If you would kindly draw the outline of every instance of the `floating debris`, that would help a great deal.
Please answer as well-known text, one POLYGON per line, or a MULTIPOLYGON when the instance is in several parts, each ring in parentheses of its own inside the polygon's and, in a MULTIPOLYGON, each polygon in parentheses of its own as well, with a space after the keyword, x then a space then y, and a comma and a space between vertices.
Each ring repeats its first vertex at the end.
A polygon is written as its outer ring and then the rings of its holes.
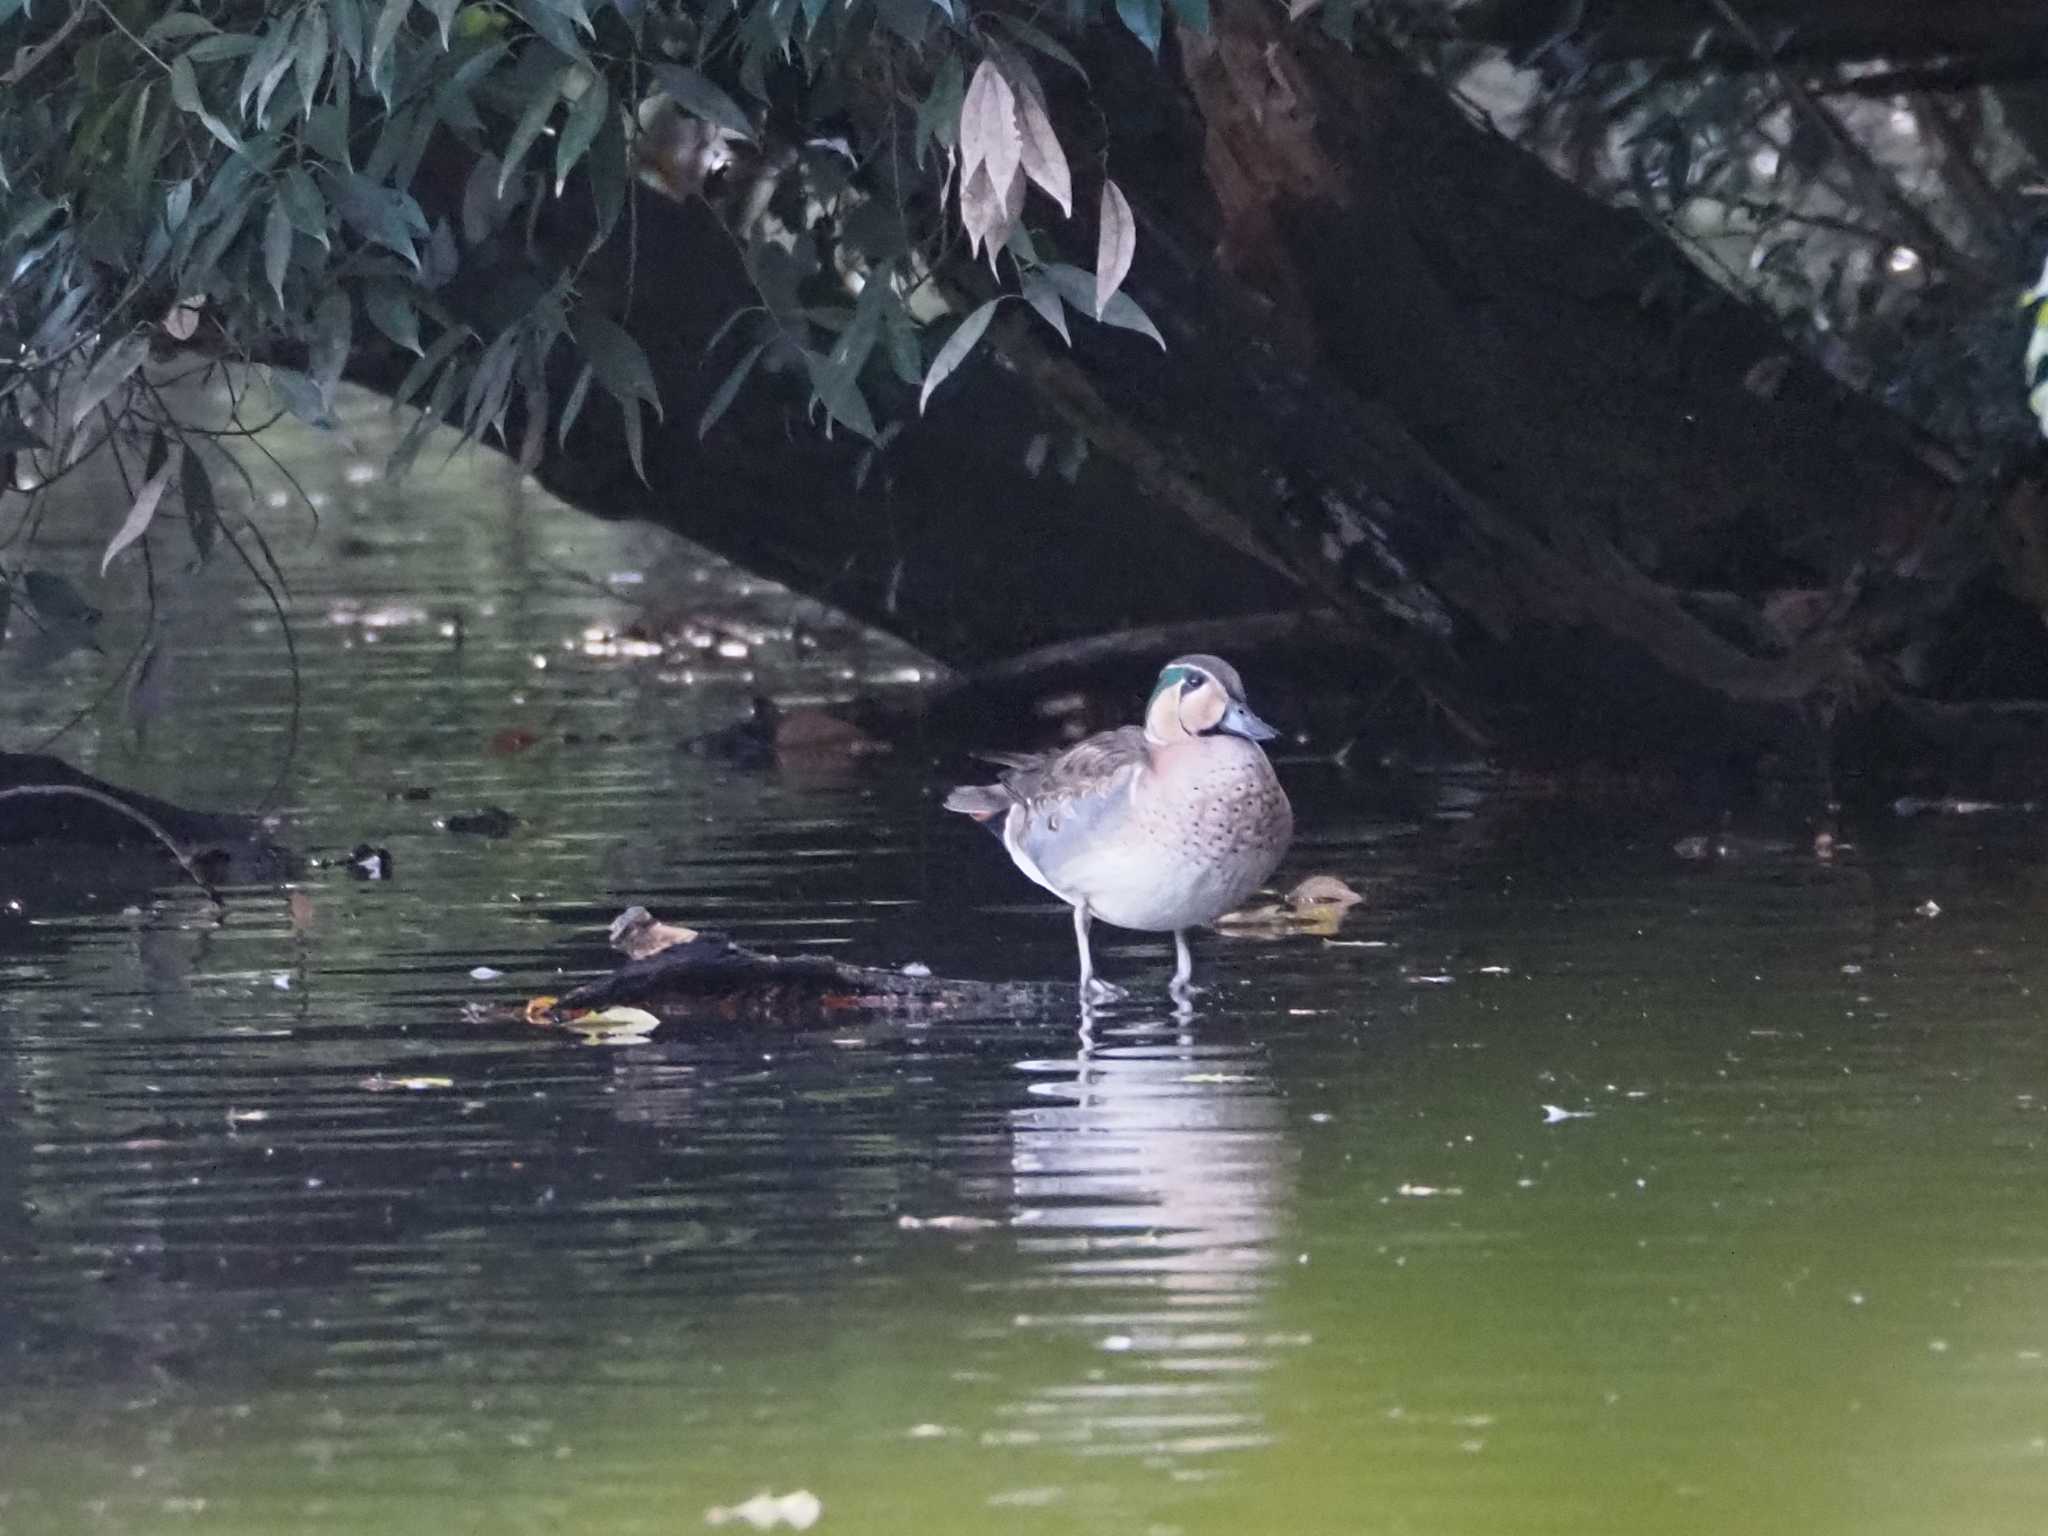
POLYGON ((577 1035, 587 1044, 621 1045, 642 1042, 661 1024, 658 1016, 641 1009, 624 1006, 613 1007, 576 1014, 560 1022, 559 1027, 577 1035))
POLYGON ((454 1088, 454 1079, 443 1076, 391 1076, 379 1073, 360 1079, 357 1086, 364 1091, 375 1093, 396 1092, 424 1092, 454 1088))
POLYGON ((900 1230, 977 1231, 999 1227, 1003 1224, 997 1220, 966 1215, 948 1214, 924 1218, 906 1214, 898 1217, 897 1225, 900 1230))
POLYGON ((1360 894, 1335 875, 1318 874, 1304 878, 1278 901, 1238 910, 1217 918, 1212 926, 1227 935, 1242 937, 1266 937, 1297 933, 1334 935, 1351 908, 1365 900, 1360 894))
POLYGON ((487 965, 478 965, 469 972, 471 979, 479 981, 489 981, 502 978, 503 972, 487 965))
POLYGON ((1924 901, 1914 909, 1917 915, 1927 919, 1932 919, 1941 915, 1943 909, 1936 901, 1930 898, 1924 901))
POLYGON ((706 1511, 705 1520, 708 1525, 719 1526, 737 1523, 759 1530, 769 1530, 785 1527, 800 1531, 810 1529, 822 1515, 822 1502, 806 1489, 777 1496, 763 1492, 740 1504, 729 1507, 714 1507, 706 1511))
POLYGON ((1595 1117, 1596 1112, 1588 1110, 1570 1110, 1557 1105, 1545 1103, 1541 1106, 1545 1124, 1555 1124, 1570 1120, 1595 1117))
POLYGON ((437 829, 453 834, 480 836, 493 839, 507 836, 520 825, 520 818, 515 814, 499 806, 485 806, 473 811, 456 813, 434 820, 437 829))
POLYGON ((1892 810, 1897 817, 1906 818, 1927 815, 1969 816, 1998 812, 2034 813, 2040 808, 2037 801, 2005 802, 1949 797, 1929 798, 1903 795, 1893 802, 1892 810))
POLYGON ((356 878, 375 881, 392 879, 394 871, 392 856, 387 849, 363 843, 357 845, 348 856, 348 867, 356 878))
POLYGON ((1461 1186, 1434 1186, 1410 1183, 1402 1183, 1395 1192, 1402 1197, 1413 1198, 1454 1197, 1464 1194, 1461 1186))

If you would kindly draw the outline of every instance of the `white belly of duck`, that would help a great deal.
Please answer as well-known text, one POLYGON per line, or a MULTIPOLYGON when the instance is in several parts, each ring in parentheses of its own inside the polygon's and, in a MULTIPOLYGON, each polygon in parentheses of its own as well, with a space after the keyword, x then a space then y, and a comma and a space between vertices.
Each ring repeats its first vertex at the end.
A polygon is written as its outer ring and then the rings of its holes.
POLYGON ((1004 841, 1020 869, 1062 899, 1113 925, 1141 931, 1170 931, 1204 924, 1238 906, 1273 873, 1291 840, 1292 811, 1263 752, 1249 741, 1209 738, 1194 753, 1161 753, 1151 768, 1129 767, 1119 773, 1109 792, 1013 806, 1004 829, 1004 841))

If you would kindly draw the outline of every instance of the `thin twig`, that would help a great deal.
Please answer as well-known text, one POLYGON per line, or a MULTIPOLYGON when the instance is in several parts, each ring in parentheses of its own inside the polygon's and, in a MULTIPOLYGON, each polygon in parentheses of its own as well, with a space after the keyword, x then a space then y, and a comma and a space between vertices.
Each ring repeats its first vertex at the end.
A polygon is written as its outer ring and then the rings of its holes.
POLYGON ((76 7, 54 34, 39 44, 17 51, 16 62, 12 68, 0 75, 0 87, 16 86, 47 57, 61 46, 87 13, 87 7, 82 4, 76 7))
POLYGON ((75 785, 51 784, 35 784, 10 787, 0 791, 0 800, 21 797, 77 796, 98 804, 131 820, 153 835, 173 856, 184 871, 217 906, 223 902, 219 892, 201 873, 187 851, 154 819, 116 797, 96 789, 75 785))
POLYGON ((1726 0, 1706 0, 1707 5, 1756 56, 1797 111, 1806 117, 1833 146, 1842 164, 1866 196, 1898 216, 1922 251, 1941 253, 1952 266, 1982 282, 1993 276, 1945 236, 1933 222, 1877 164, 1843 124, 1778 58, 1756 29, 1726 0))
POLYGON ((171 67, 153 49, 128 27, 104 0, 93 0, 97 6, 123 35, 168 74, 171 67))

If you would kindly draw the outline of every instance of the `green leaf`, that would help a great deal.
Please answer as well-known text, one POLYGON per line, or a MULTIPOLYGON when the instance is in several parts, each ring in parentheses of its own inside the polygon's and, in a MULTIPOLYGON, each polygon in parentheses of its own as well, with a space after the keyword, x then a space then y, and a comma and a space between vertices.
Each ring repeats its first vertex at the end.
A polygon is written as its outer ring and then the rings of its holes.
POLYGON ((278 206, 283 208, 293 228, 327 248, 330 244, 327 226, 327 204, 313 177, 300 167, 293 166, 279 183, 278 206))
POLYGON ((590 385, 594 376, 594 369, 587 362, 579 371, 563 409, 557 421, 557 445, 566 445, 567 438, 586 401, 590 385))
MULTIPOLYGON (((338 55, 346 57, 353 71, 361 72, 366 50, 365 20, 359 0, 326 0, 338 55)), ((337 95, 346 94, 338 90, 337 95)))
POLYGON ((630 460, 638 477, 643 484, 647 484, 644 466, 643 427, 640 412, 640 402, 632 399, 621 399, 619 403, 630 460))
POLYGON ((415 395, 469 337, 470 332, 463 326, 448 326, 410 369, 392 395, 393 410, 409 402, 415 395))
POLYGON ((541 132, 559 99, 561 85, 568 72, 566 65, 549 72, 544 85, 535 91, 521 115, 507 144, 497 183, 497 196, 504 198, 508 182, 531 145, 541 132))
POLYGON ((1064 308, 1058 287, 1042 271, 1034 269, 1025 273, 1021 284, 1022 296, 1041 317, 1060 334, 1063 340, 1071 347, 1071 337, 1065 317, 1064 308))
POLYGON ((326 11, 317 5, 308 6, 305 20, 298 31, 294 61, 295 75, 305 113, 310 115, 314 108, 317 94, 327 66, 330 47, 330 27, 326 11))
POLYGON ((913 153, 919 165, 923 165, 927 148, 933 140, 949 149, 955 145, 964 93, 964 75, 958 58, 949 53, 938 68, 932 86, 918 107, 913 142, 913 153))
POLYGON ((323 430, 330 430, 334 424, 328 405, 314 381, 301 371, 272 366, 268 371, 268 379, 273 395, 296 418, 323 430))
POLYGON ((570 325, 577 345, 609 392, 622 403, 641 399, 653 406, 660 418, 661 404, 651 367, 638 342, 614 321, 593 311, 582 310, 570 325))
POLYGON ((630 177, 622 113, 613 111, 606 113, 590 154, 588 171, 596 214, 596 228, 592 248, 609 238, 622 212, 630 177))
POLYGON ((752 142, 755 137, 754 128, 744 112, 726 92, 695 69, 676 64, 656 64, 650 73, 655 88, 671 97, 683 110, 724 129, 736 137, 752 142))
POLYGON ((451 38, 451 30, 456 12, 462 0, 424 0, 435 19, 438 27, 441 46, 444 51, 449 49, 451 38))
POLYGON ((1161 0, 1116 0, 1117 14, 1127 28, 1152 54, 1157 55, 1161 37, 1162 23, 1161 0))
POLYGON ((143 34, 143 41, 155 47, 182 38, 210 35, 218 30, 214 23, 204 16, 188 11, 175 11, 151 24, 143 34))
POLYGON ((417 312, 403 285, 393 282, 378 282, 369 286, 364 294, 364 311, 376 328, 395 344, 417 355, 425 355, 419 338, 417 312))
POLYGON ((280 305, 284 303, 283 284, 289 268, 293 241, 293 225, 284 202, 281 196, 271 206, 266 217, 263 239, 264 271, 280 305))
POLYGON ((20 582, 30 605, 42 621, 51 625, 93 626, 102 617, 100 610, 85 600, 70 581, 59 573, 36 569, 21 572, 20 582))
POLYGON ((349 355, 353 329, 353 310, 347 292, 329 291, 316 307, 313 319, 313 337, 309 350, 308 372, 319 393, 323 416, 331 414, 334 394, 349 355))
POLYGON ((201 241, 184 268, 181 292, 211 284, 227 250, 239 234, 252 209, 252 203, 237 197, 228 206, 226 214, 201 241))
POLYGON ((468 386, 461 413, 464 439, 481 439, 485 426, 496 426, 503 441, 502 421, 518 357, 520 334, 516 328, 508 328, 493 340, 480 360, 468 386))
POLYGON ((219 528, 220 516, 210 476, 197 449, 189 447, 183 458, 180 470, 181 495, 192 540, 198 559, 203 562, 209 555, 219 528))
POLYGON ((562 6, 546 3, 542 0, 514 0, 518 13, 542 38, 566 57, 581 62, 586 60, 577 33, 578 22, 587 29, 590 23, 579 7, 575 16, 567 14, 562 6))
POLYGON ((350 92, 345 83, 337 83, 332 100, 317 107, 308 118, 304 133, 305 143, 329 163, 345 168, 352 166, 349 142, 349 118, 348 103, 350 92))
POLYGON ((721 382, 710 398, 699 420, 698 436, 701 441, 712 427, 730 408, 745 380, 751 373, 766 349, 768 343, 764 342, 755 345, 745 353, 721 382))
POLYGON ((26 199, 25 206, 12 225, 0 239, 0 246, 25 244, 53 217, 60 211, 63 205, 46 197, 31 195, 26 199))
POLYGON ((274 68, 280 73, 290 65, 289 45, 296 18, 291 13, 272 22, 263 35, 256 50, 250 55, 235 93, 236 114, 245 117, 249 111, 250 103, 274 68))
MULTIPOLYGON (((1070 306, 1085 313, 1093 314, 1097 279, 1094 274, 1065 263, 1050 263, 1041 269, 1070 306)), ((1120 292, 1112 296, 1097 318, 1101 323, 1145 335, 1165 350, 1166 344, 1150 318, 1128 295, 1120 292)))
POLYGON ((824 355, 806 349, 802 354, 817 398, 831 418, 863 437, 872 440, 875 435, 875 427, 869 406, 858 388, 857 370, 824 355))
POLYGON ((174 103, 187 114, 198 117, 211 134, 231 151, 240 151, 242 142, 229 127, 206 107, 201 97, 192 61, 192 51, 175 58, 171 66, 171 90, 174 103))
POLYGON ((937 386, 959 368, 986 330, 1000 301, 993 299, 984 303, 962 320, 934 358, 926 374, 919 400, 919 410, 922 415, 931 395, 937 386))
POLYGON ((187 48, 182 56, 194 65, 221 63, 244 57, 256 50, 259 41, 253 36, 244 34, 218 34, 202 38, 187 48))
POLYGON ((588 76, 585 89, 570 107, 556 147, 556 197, 562 196, 569 173, 590 148, 608 113, 610 102, 608 86, 601 75, 588 76))
POLYGON ((364 71, 369 78, 372 88, 389 105, 391 101, 391 83, 389 71, 384 67, 399 33, 411 9, 413 0, 385 0, 372 30, 364 71))
POLYGON ((99 354, 87 371, 73 400, 69 424, 74 428, 121 387, 147 360, 149 349, 148 339, 139 333, 119 338, 99 354))
MULTIPOLYGON (((1041 29, 1030 22, 998 11, 992 19, 1025 46, 1070 69, 1085 82, 1089 79, 1087 73, 1073 53, 1041 29)), ((1205 7, 1208 0, 1193 0, 1205 7)))
POLYGON ((344 221, 374 242, 401 255, 417 269, 420 265, 414 242, 415 236, 427 232, 423 216, 408 196, 360 176, 350 176, 341 186, 338 206, 344 221))

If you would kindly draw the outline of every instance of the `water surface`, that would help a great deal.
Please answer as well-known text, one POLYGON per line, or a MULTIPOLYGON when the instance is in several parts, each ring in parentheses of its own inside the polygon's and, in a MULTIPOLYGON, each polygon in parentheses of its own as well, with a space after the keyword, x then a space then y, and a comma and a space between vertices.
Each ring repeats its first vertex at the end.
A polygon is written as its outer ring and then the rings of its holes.
MULTIPOLYGON (((0 1532, 677 1532, 760 1491, 815 1493, 829 1532, 2036 1532, 2048 1487, 2048 1053, 2040 1027, 2043 828, 2028 815, 1871 821, 1832 865, 1788 844, 1702 865, 1670 853, 1682 825, 1632 808, 1575 808, 1483 775, 1403 784, 1304 761, 1284 765, 1304 833, 1286 872, 1338 871, 1369 895, 1334 942, 1203 938, 1194 1016, 1165 1007, 1169 945, 1098 929, 1098 959, 1135 997, 1085 1025, 1070 1007, 921 1026, 851 1017, 827 1030, 702 1028, 608 1050, 473 1017, 470 1005, 552 991, 604 964, 603 926, 631 901, 768 946, 990 977, 1067 977, 1071 931, 977 830, 936 810, 932 754, 743 769, 676 749, 769 692, 796 699, 912 685, 921 659, 655 533, 592 522, 469 460, 394 492, 378 478, 377 414, 357 408, 345 441, 279 437, 276 450, 320 503, 317 532, 276 473, 255 472, 297 620, 303 721, 276 805, 279 837, 315 854, 387 846, 397 878, 369 883, 327 864, 280 884, 233 889, 221 914, 175 876, 6 851, 0 882, 26 909, 0 921, 0 1532), (492 804, 521 818, 505 839, 450 836, 434 819, 492 804)), ((115 707, 61 744, 91 770, 199 804, 253 805, 279 776, 291 673, 264 598, 225 569, 164 591, 162 710, 138 729, 115 707)), ((26 677, 16 634, 0 657, 5 741, 26 746, 105 685, 112 665, 86 654, 26 677)), ((121 508, 85 502, 47 558, 85 573, 121 508)), ((140 573, 121 565, 105 600, 112 658, 144 635, 140 573)))

